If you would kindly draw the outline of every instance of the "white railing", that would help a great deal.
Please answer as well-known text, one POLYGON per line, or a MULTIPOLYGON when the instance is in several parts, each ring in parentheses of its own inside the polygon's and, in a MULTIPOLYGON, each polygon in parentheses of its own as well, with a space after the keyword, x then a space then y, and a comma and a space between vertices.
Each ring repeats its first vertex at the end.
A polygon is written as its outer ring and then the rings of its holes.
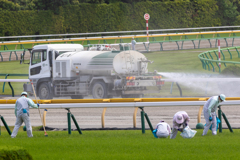
MULTIPOLYGON (((125 108, 130 107, 135 108, 135 110, 133 116, 133 127, 136 128, 136 117, 137 111, 139 107, 157 107, 176 106, 200 106, 198 113, 198 117, 197 118, 199 124, 201 121, 201 115, 203 107, 203 105, 207 102, 204 99, 200 101, 185 101, 165 102, 128 102, 124 103, 120 102, 121 103, 108 103, 110 102, 104 103, 74 103, 54 104, 41 104, 40 107, 42 109, 62 109, 81 108, 103 108, 102 116, 101 120, 102 126, 103 129, 105 125, 105 113, 107 108, 125 108)), ((230 100, 223 103, 219 104, 223 106, 228 105, 238 105, 240 104, 240 100, 230 100)), ((13 109, 15 109, 15 104, 0 104, 0 110, 13 109)), ((48 111, 44 111, 43 118, 44 125, 46 125, 46 112, 48 111)))
MULTIPOLYGON (((157 107, 176 106, 202 106, 207 102, 205 101, 179 101, 175 102, 135 102, 117 103, 72 103, 54 104, 42 104, 41 103, 40 108, 45 109, 45 108, 50 109, 56 109, 75 108, 115 108, 134 107, 157 107)), ((223 106, 228 105, 240 105, 240 100, 230 100, 232 101, 227 101, 223 103, 219 104, 223 106)), ((13 109, 15 108, 15 104, 0 104, 0 110, 3 109, 13 109)))
MULTIPOLYGON (((68 36, 78 36, 93 35, 114 34, 131 33, 146 33, 146 30, 136 30, 134 31, 119 31, 105 32, 101 32, 83 33, 75 33, 61 34, 57 34, 39 35, 35 35, 17 36, 10 36, 0 37, 0 39, 4 39, 19 38, 30 38, 51 37, 68 36)), ((182 28, 168 29, 164 29, 148 30, 149 34, 151 32, 160 32, 177 31, 184 31, 199 30, 216 29, 223 29, 236 28, 240 28, 240 26, 220 26, 216 27, 207 27, 189 28, 182 28)))

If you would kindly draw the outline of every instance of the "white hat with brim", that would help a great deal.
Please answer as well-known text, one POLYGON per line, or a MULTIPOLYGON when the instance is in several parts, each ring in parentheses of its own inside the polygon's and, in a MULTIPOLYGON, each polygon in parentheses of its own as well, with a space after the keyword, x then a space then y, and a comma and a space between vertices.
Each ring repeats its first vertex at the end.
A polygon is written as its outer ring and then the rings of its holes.
POLYGON ((176 120, 176 121, 178 124, 182 124, 184 121, 183 116, 180 114, 178 114, 176 120))
POLYGON ((22 91, 21 96, 24 95, 26 95, 28 98, 28 96, 27 92, 23 92, 22 91))
POLYGON ((226 100, 225 101, 226 96, 224 94, 220 94, 219 96, 222 101, 225 102, 226 100))

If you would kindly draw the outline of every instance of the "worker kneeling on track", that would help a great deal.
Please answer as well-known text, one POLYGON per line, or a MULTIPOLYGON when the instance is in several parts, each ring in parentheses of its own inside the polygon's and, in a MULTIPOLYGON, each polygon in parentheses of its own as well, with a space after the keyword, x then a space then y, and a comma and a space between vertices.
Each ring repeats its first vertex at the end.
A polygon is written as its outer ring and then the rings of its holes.
POLYGON ((155 138, 167 138, 169 136, 171 132, 171 128, 168 123, 165 122, 161 120, 157 125, 155 129, 154 131, 153 129, 153 134, 155 138))
POLYGON ((204 109, 204 117, 206 121, 206 126, 205 124, 202 136, 206 135, 212 123, 212 134, 215 135, 217 134, 216 128, 217 124, 216 117, 216 112, 217 108, 219 105, 219 103, 225 101, 225 95, 223 94, 218 95, 220 96, 214 96, 210 97, 206 103, 205 102, 204 109))
POLYGON ((17 134, 19 129, 23 122, 25 123, 27 133, 28 137, 33 137, 32 132, 32 128, 30 123, 29 114, 29 106, 33 107, 34 108, 38 108, 39 106, 38 102, 36 105, 30 98, 27 98, 28 96, 27 92, 22 92, 21 97, 17 99, 16 103, 15 104, 15 109, 16 121, 14 129, 11 136, 13 138, 15 138, 17 134))
POLYGON ((185 111, 180 111, 176 113, 173 118, 173 127, 172 132, 170 136, 170 139, 172 139, 176 138, 176 136, 178 132, 178 131, 183 132, 183 130, 187 125, 188 127, 189 120, 190 122, 190 117, 188 115, 185 111), (183 128, 180 128, 182 124, 183 128))

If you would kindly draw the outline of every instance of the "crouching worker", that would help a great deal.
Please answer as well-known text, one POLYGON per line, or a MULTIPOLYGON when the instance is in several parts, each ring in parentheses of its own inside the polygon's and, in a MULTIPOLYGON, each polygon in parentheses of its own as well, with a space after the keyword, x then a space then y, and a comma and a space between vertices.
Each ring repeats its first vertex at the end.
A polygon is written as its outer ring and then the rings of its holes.
POLYGON ((215 135, 217 134, 216 128, 217 124, 216 117, 216 112, 217 108, 219 105, 219 103, 225 101, 225 95, 223 94, 218 95, 220 96, 213 96, 210 98, 208 100, 205 104, 204 107, 204 117, 206 121, 206 126, 205 124, 202 136, 206 135, 212 123, 212 134, 215 135))
POLYGON ((154 137, 157 138, 166 138, 170 135, 171 131, 171 128, 168 123, 164 122, 165 121, 160 121, 157 125, 155 130, 153 132, 154 137))
POLYGON ((38 108, 39 106, 39 104, 35 104, 30 98, 27 98, 28 96, 27 92, 22 92, 21 97, 17 99, 16 103, 15 104, 15 109, 16 121, 14 129, 11 136, 13 138, 15 138, 17 134, 19 129, 23 122, 25 124, 28 137, 33 137, 32 132, 32 128, 30 123, 29 114, 29 106, 33 107, 34 108, 38 108))
POLYGON ((180 111, 176 113, 173 118, 173 126, 172 133, 170 137, 170 139, 172 139, 176 138, 176 136, 178 132, 178 131, 183 132, 183 130, 187 125, 188 127, 189 120, 190 122, 190 117, 188 115, 185 111, 180 111), (180 128, 182 124, 183 128, 180 128))

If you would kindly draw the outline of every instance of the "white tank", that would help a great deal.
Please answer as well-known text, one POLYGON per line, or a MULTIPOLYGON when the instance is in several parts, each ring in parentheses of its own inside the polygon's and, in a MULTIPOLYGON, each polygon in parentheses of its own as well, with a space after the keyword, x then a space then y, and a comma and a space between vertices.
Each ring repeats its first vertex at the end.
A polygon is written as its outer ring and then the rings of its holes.
POLYGON ((70 61, 70 65, 66 70, 70 69, 71 67, 71 71, 81 74, 105 75, 113 75, 114 73, 123 75, 136 74, 138 73, 138 68, 140 68, 142 73, 147 73, 147 63, 144 63, 148 60, 147 59, 144 55, 139 52, 131 50, 127 50, 129 51, 116 52, 118 51, 90 51, 72 52, 64 53, 57 57, 56 62, 59 61, 70 61))
POLYGON ((113 60, 113 67, 115 72, 119 74, 127 75, 134 74, 138 74, 139 69, 142 73, 146 73, 148 72, 147 67, 148 63, 147 62, 146 63, 147 59, 142 53, 132 50, 128 51, 124 51, 116 55, 113 60))

